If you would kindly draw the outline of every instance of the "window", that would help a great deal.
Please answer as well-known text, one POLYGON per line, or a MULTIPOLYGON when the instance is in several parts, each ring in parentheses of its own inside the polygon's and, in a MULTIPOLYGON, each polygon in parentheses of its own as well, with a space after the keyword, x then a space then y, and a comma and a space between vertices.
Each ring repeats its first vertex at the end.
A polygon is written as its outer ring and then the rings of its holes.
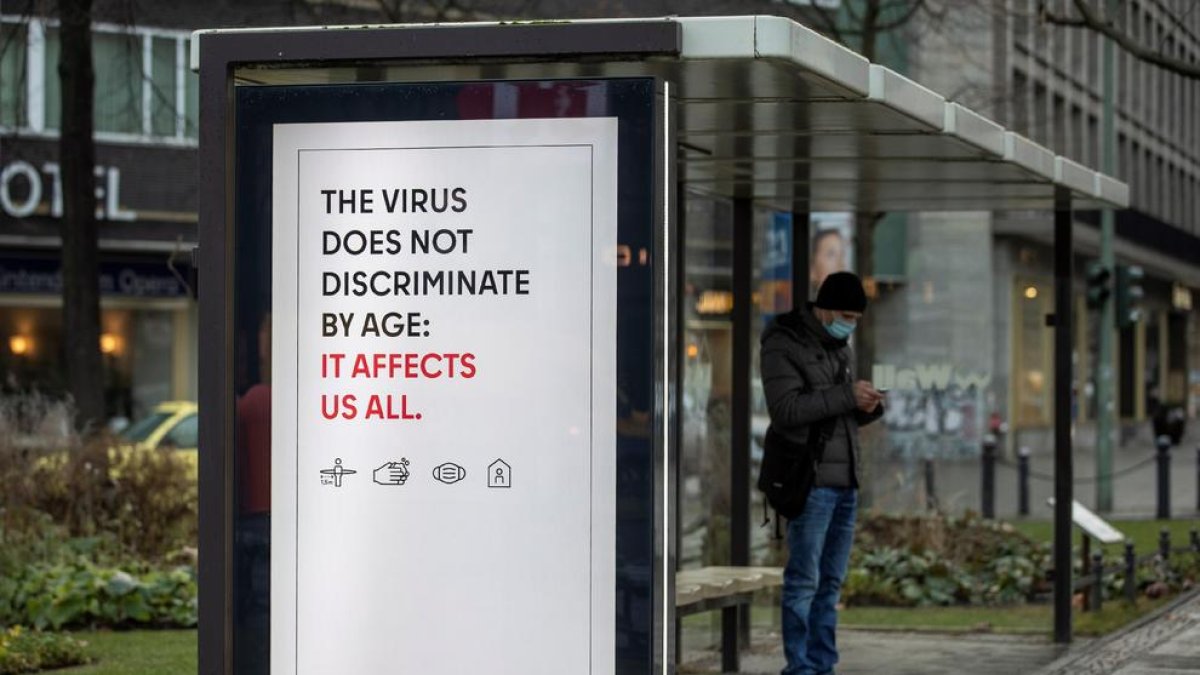
POLYGON ((93 33, 93 53, 95 76, 95 130, 134 134, 142 132, 141 95, 142 85, 142 41, 138 36, 121 34, 93 33))
POLYGON ((1014 382, 1015 422, 1019 428, 1041 427, 1049 425, 1053 399, 1053 368, 1052 331, 1045 329, 1045 315, 1052 311, 1053 285, 1051 280, 1017 277, 1014 292, 1014 347, 1015 367, 1013 371, 1014 382))
POLYGON ((155 36, 152 40, 151 57, 151 71, 148 83, 149 89, 151 124, 151 132, 158 136, 172 136, 176 134, 176 82, 178 74, 176 64, 176 40, 155 36))
MULTIPOLYGON (((100 25, 93 27, 92 44, 95 83, 94 106, 94 128, 98 139, 126 141, 165 139, 174 141, 197 138, 197 77, 188 71, 186 35, 180 31, 100 25)), ((29 21, 3 23, 0 44, 0 125, 52 132, 61 129, 62 92, 58 69, 61 53, 61 33, 55 22, 36 18, 29 21)))
POLYGON ((27 35, 25 26, 20 24, 2 24, 0 28, 0 125, 11 126, 22 126, 26 125, 25 105, 27 80, 25 76, 26 66, 27 35))
POLYGON ((186 417, 179 422, 164 438, 163 445, 172 446, 179 449, 189 449, 198 447, 198 416, 194 414, 186 417))

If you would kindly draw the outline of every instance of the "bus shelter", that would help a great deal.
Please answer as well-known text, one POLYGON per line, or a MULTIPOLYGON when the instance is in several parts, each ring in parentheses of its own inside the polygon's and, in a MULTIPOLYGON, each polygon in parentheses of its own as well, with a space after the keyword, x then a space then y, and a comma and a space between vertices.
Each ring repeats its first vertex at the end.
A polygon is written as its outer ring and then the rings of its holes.
MULTIPOLYGON (((785 18, 740 17, 223 30, 198 32, 191 57, 200 74, 201 467, 200 670, 204 673, 439 672, 673 672, 683 264, 688 225, 679 204, 686 189, 731 199, 733 273, 732 564, 748 565, 750 509, 751 232, 754 207, 792 214, 795 241, 807 241, 808 212, 1041 210, 1055 247, 1054 378, 1056 481, 1056 637, 1070 640, 1071 366, 1072 209, 1127 207, 1128 186, 1061 156, 785 18)), ((792 298, 808 298, 806 275, 794 274, 792 298)), ((806 267, 807 247, 792 246, 793 270, 806 267)))

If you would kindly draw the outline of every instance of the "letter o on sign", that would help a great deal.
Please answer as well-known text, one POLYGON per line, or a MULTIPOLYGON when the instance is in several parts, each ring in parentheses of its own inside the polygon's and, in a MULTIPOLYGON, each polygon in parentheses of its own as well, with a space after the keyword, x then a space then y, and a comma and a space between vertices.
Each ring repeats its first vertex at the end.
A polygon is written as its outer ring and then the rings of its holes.
POLYGON ((42 192, 42 186, 39 174, 27 161, 13 161, 0 172, 0 205, 11 217, 25 217, 32 214, 41 200, 42 192), (24 175, 29 184, 29 191, 24 203, 18 205, 13 203, 11 192, 11 182, 17 175, 24 175))

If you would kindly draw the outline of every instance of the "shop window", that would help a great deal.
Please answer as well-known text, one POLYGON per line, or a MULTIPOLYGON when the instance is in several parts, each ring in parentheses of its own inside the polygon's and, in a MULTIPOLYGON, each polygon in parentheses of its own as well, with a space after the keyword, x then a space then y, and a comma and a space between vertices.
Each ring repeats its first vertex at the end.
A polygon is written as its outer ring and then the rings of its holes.
POLYGON ((6 24, 0 25, 0 125, 14 127, 22 126, 26 123, 25 106, 27 80, 25 76, 26 66, 26 27, 22 24, 6 24))
POLYGON ((1050 414, 1052 410, 1053 370, 1052 331, 1045 326, 1045 315, 1051 312, 1052 284, 1047 280, 1018 278, 1015 289, 1014 334, 1014 380, 1015 422, 1020 427, 1044 427, 1050 424, 1050 414))

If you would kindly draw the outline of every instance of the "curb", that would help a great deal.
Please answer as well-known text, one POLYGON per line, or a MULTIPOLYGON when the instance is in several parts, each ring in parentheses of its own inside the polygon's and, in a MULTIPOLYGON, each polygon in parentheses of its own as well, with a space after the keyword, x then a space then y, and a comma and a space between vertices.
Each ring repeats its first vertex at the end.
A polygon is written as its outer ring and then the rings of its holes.
POLYGON ((1169 614, 1180 607, 1200 598, 1200 587, 1184 593, 1170 602, 1154 610, 1119 630, 1107 636, 1097 638, 1085 646, 1073 647, 1063 656, 1039 670, 1033 675, 1051 675, 1059 672, 1084 657, 1093 655, 1108 645, 1120 640, 1169 614))

